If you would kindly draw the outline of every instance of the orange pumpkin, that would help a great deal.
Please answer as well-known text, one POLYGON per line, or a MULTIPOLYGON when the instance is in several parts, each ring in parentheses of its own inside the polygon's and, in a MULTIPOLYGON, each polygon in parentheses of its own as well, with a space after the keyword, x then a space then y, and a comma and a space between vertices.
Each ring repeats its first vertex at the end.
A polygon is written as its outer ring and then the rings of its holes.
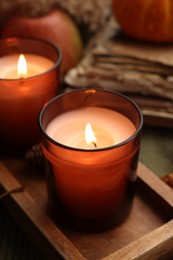
POLYGON ((147 40, 155 42, 169 42, 173 41, 173 0, 112 0, 112 11, 115 16, 117 21, 121 27, 124 32, 128 35, 134 37, 138 39, 147 40))

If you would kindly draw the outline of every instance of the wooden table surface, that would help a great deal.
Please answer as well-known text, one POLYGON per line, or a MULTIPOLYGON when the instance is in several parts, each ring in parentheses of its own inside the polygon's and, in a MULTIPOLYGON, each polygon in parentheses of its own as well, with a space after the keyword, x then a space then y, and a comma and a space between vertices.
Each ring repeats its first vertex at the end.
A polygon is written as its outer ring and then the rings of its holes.
MULTIPOLYGON (((143 129, 142 140, 141 145, 140 160, 158 176, 162 176, 167 174, 173 171, 173 129, 170 129, 158 127, 145 126, 143 129)), ((34 246, 27 236, 14 221, 5 208, 0 204, 0 260, 31 260, 43 259, 38 250, 34 246)))

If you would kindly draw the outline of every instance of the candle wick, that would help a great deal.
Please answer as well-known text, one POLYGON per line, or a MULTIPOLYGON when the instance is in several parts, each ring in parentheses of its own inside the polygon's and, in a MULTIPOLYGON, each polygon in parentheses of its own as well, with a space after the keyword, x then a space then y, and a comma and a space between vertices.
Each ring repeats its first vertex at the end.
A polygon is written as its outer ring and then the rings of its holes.
POLYGON ((20 77, 21 80, 25 79, 25 77, 26 76, 22 75, 20 77))
POLYGON ((95 142, 92 142, 92 143, 95 147, 96 149, 97 147, 97 146, 95 142))

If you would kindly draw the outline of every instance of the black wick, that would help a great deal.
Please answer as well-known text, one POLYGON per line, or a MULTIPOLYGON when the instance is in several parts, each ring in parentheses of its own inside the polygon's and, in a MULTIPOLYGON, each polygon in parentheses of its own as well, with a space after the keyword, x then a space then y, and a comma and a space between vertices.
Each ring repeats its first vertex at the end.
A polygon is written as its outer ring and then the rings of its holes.
POLYGON ((92 143, 95 147, 96 149, 97 147, 97 146, 95 142, 92 142, 92 143))

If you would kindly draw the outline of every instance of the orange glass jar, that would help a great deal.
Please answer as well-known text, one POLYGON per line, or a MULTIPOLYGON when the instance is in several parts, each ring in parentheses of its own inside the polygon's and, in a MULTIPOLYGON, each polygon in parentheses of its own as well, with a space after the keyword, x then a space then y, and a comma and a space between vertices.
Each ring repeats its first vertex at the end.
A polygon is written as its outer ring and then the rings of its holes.
POLYGON ((74 226, 89 229, 99 230, 121 222, 125 219, 130 211, 133 199, 135 182, 137 177, 136 171, 138 162, 138 157, 140 145, 140 138, 143 121, 143 118, 140 110, 134 102, 128 98, 118 93, 112 91, 93 89, 84 89, 60 95, 51 100, 43 109, 40 114, 39 121, 41 132, 41 141, 43 153, 49 163, 50 169, 48 181, 49 193, 55 195, 49 199, 50 204, 54 197, 56 202, 52 203, 59 212, 59 216, 63 221, 66 219, 66 223, 73 223, 74 226), (90 147, 76 147, 78 142, 74 141, 80 139, 81 135, 81 125, 83 129, 83 121, 89 121, 95 126, 98 143, 90 147), (99 139, 101 143, 104 138, 109 144, 104 143, 103 147, 99 147, 99 139), (57 131, 53 128, 59 128, 54 138, 52 135, 57 131), (53 122, 53 127, 50 132, 48 130, 53 122))
POLYGON ((38 115, 44 104, 57 95, 61 81, 61 53, 57 47, 46 41, 36 39, 18 38, 8 38, 6 39, 0 40, 0 125, 1 123, 0 132, 0 140, 3 145, 22 147, 31 145, 39 141, 38 115), (16 57, 20 57, 20 53, 26 55, 26 60, 28 67, 28 73, 26 73, 25 77, 17 77, 17 66, 16 57))

